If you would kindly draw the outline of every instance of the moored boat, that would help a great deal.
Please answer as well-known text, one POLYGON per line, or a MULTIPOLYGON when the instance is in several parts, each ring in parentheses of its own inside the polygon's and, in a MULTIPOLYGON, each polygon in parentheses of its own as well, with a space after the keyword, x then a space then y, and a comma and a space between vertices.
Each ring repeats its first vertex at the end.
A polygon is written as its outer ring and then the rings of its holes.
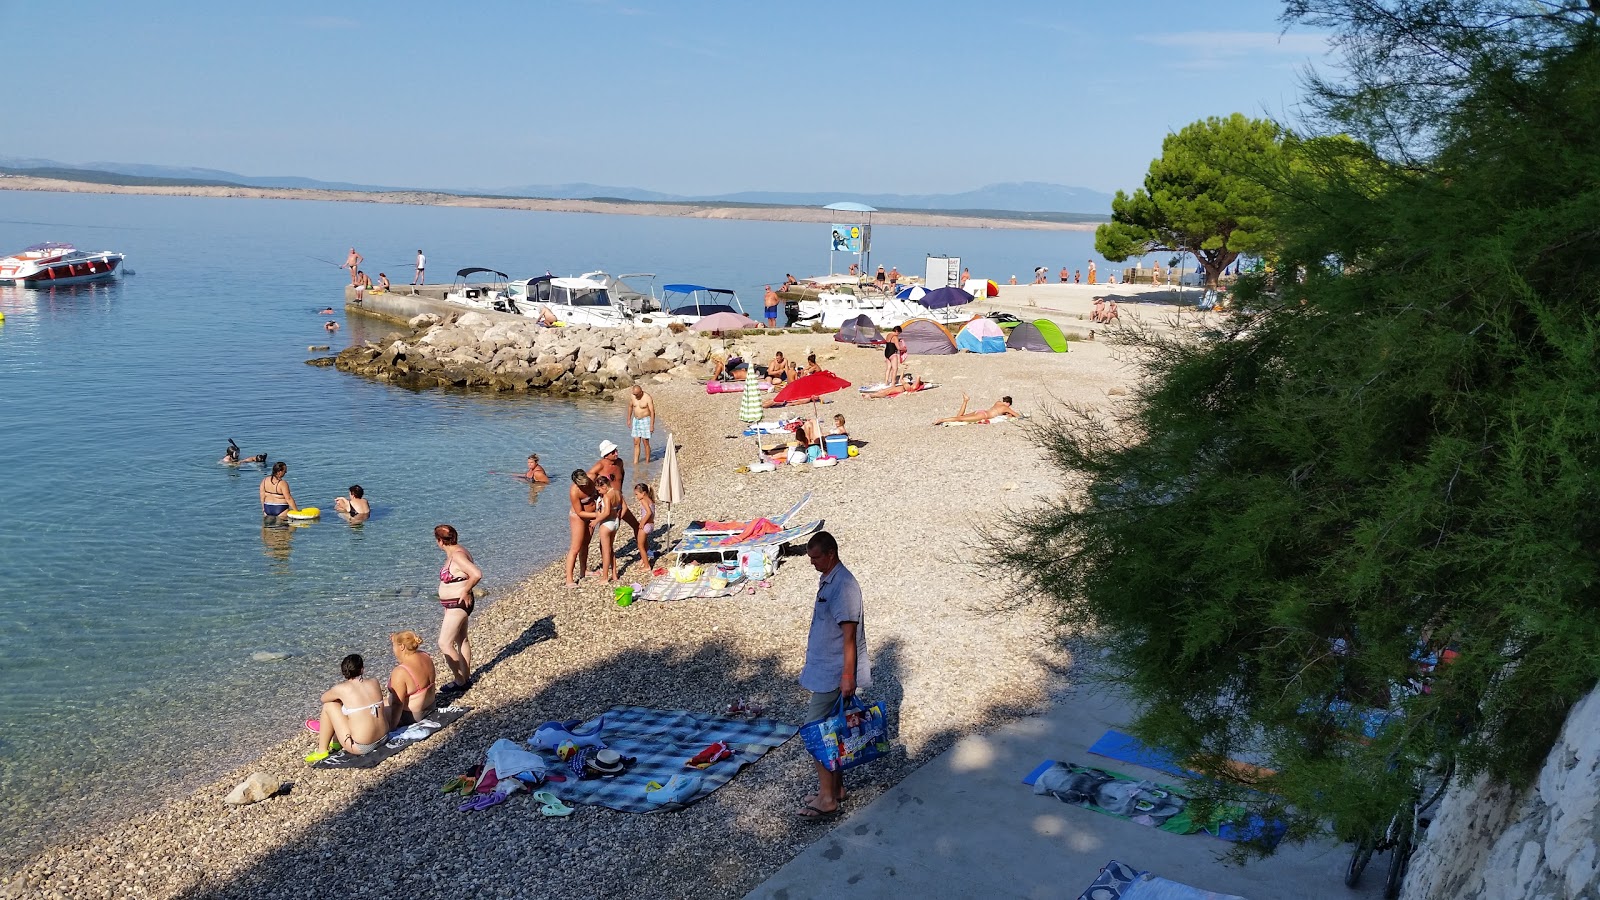
POLYGON ((113 278, 125 258, 123 254, 110 251, 79 251, 72 244, 59 243, 41 243, 0 259, 0 283, 17 283, 31 288, 92 282, 113 278))

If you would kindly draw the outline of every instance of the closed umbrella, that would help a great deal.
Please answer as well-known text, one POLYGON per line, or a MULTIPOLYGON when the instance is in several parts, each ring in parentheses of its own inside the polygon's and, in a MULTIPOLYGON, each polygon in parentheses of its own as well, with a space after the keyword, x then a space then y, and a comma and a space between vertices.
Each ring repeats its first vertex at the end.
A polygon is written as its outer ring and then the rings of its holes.
POLYGON ((683 487, 675 445, 675 435, 669 432, 666 451, 662 466, 657 498, 659 502, 667 504, 668 508, 667 524, 671 525, 671 506, 683 500, 683 487))
MULTIPOLYGON (((744 390, 741 396, 739 418, 742 423, 751 424, 760 422, 764 417, 761 394, 761 389, 753 366, 748 366, 744 390)), ((755 437, 758 462, 760 459, 760 435, 758 432, 755 437)))

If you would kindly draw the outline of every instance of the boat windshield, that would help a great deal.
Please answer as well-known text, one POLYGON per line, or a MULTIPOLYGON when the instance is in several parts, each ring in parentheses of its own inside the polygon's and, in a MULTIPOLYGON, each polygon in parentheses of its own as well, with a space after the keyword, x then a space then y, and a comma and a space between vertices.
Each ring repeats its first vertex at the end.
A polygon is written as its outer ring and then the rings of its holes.
POLYGON ((609 307, 611 303, 608 291, 604 289, 569 290, 570 300, 570 306, 609 307))

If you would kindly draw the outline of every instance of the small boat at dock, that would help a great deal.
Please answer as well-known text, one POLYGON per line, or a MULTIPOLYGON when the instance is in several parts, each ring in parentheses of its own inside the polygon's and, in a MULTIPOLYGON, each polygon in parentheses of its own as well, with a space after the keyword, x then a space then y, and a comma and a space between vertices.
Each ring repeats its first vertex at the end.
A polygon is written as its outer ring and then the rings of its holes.
POLYGON ((29 287, 43 287, 100 281, 114 278, 125 257, 120 253, 109 251, 82 251, 67 243, 41 243, 0 259, 0 283, 14 283, 29 287))

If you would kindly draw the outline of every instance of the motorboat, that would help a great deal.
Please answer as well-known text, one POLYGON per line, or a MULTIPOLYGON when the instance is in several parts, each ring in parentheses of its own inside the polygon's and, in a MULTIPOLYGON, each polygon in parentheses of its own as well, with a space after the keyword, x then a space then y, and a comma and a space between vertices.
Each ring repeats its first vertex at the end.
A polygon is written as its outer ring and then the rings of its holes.
POLYGON ((82 283, 105 280, 116 277, 118 268, 125 258, 123 254, 109 251, 79 251, 72 244, 58 243, 41 243, 0 259, 0 283, 15 283, 30 287, 41 287, 82 283))
POLYGON ((510 312, 516 311, 508 302, 508 276, 504 273, 491 269, 479 267, 470 267, 459 270, 451 287, 444 295, 444 301, 477 309, 510 312))
POLYGON ((712 288, 700 285, 679 283, 664 285, 660 312, 642 315, 636 319, 640 324, 655 325, 684 324, 691 325, 706 316, 721 312, 731 312, 747 316, 737 292, 731 289, 712 288))
POLYGON ((602 272, 595 272, 576 277, 542 276, 510 282, 506 289, 506 299, 509 311, 535 318, 541 317, 546 309, 562 324, 601 327, 624 327, 634 325, 632 312, 613 297, 611 283, 615 278, 602 272))
POLYGON ((611 275, 603 271, 583 273, 579 278, 604 284, 609 293, 613 303, 634 314, 660 311, 661 303, 656 294, 654 283, 655 273, 631 273, 619 275, 611 275), (643 290, 634 287, 629 281, 643 282, 643 290))
POLYGON ((929 318, 943 325, 963 323, 972 317, 972 313, 958 305, 930 308, 913 299, 918 295, 908 289, 895 296, 877 293, 857 293, 847 287, 839 290, 825 290, 808 299, 799 301, 791 322, 802 327, 820 326, 827 329, 836 329, 864 314, 876 327, 886 330, 914 318, 929 318))

